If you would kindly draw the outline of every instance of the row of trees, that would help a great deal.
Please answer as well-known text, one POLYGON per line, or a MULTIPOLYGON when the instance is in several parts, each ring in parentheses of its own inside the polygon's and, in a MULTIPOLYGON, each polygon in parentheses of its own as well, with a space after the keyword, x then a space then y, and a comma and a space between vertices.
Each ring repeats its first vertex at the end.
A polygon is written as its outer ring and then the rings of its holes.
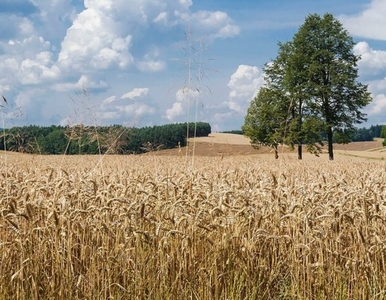
MULTIPOLYGON (((386 125, 372 125, 368 128, 364 127, 360 128, 356 128, 352 130, 352 132, 348 134, 349 138, 349 140, 353 142, 362 141, 371 141, 375 139, 373 138, 381 138, 382 136, 381 132, 382 132, 384 126, 386 130, 386 125)), ((339 140, 339 135, 336 133, 334 136, 334 142, 338 142, 339 140)))
MULTIPOLYGON (((382 129, 385 133, 385 138, 386 136, 386 125, 382 125, 376 124, 378 125, 372 125, 368 128, 364 127, 360 128, 355 128, 349 133, 347 133, 349 141, 352 142, 369 141, 373 141, 375 137, 376 138, 384 138, 381 133, 382 133, 382 129)), ((221 133, 230 133, 235 134, 244 135, 244 132, 241 130, 233 130, 229 131, 224 131, 221 133)), ((338 133, 335 132, 334 136, 333 137, 333 142, 335 143, 339 142, 340 138, 338 133)), ((326 136, 321 135, 325 140, 326 136)))
POLYGON ((34 126, 14 127, 7 130, 1 130, 0 150, 6 150, 25 153, 46 154, 129 154, 137 154, 162 149, 168 149, 186 145, 186 137, 201 136, 208 136, 211 132, 211 128, 210 124, 202 122, 197 123, 182 123, 140 128, 129 128, 118 125, 99 127, 79 125, 73 126, 57 126, 53 125, 48 127, 34 126))
POLYGON ((324 138, 327 138, 329 159, 334 159, 333 150, 333 135, 339 136, 339 142, 346 143, 350 141, 350 136, 355 128, 353 124, 358 124, 366 120, 365 114, 360 110, 372 101, 366 85, 357 81, 358 75, 357 62, 361 58, 353 53, 354 42, 340 22, 330 14, 326 14, 322 17, 316 14, 307 17, 304 24, 299 28, 292 41, 284 43, 279 43, 279 50, 277 58, 264 66, 265 84, 250 105, 242 129, 245 135, 251 138, 252 145, 256 147, 263 145, 273 147, 277 153, 278 144, 285 144, 291 147, 298 145, 298 158, 302 160, 302 144, 306 144, 309 151, 318 155, 321 151, 324 138))

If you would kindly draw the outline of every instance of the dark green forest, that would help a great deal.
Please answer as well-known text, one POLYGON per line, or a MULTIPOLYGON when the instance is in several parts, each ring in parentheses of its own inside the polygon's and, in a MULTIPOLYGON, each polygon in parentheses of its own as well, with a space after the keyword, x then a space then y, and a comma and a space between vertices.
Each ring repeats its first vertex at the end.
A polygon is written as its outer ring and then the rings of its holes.
POLYGON ((82 125, 70 126, 57 126, 53 125, 48 127, 37 126, 33 125, 21 127, 15 127, 5 130, 1 130, 0 150, 5 150, 17 152, 36 154, 137 154, 164 149, 168 149, 186 146, 186 136, 192 137, 195 136, 199 137, 208 136, 211 132, 211 127, 209 123, 201 122, 196 123, 183 123, 149 127, 137 128, 130 128, 119 125, 105 126, 86 126, 82 125))
MULTIPOLYGON (((371 141, 375 138, 379 138, 383 137, 381 133, 383 125, 372 125, 368 128, 364 127, 360 128, 355 128, 350 132, 348 134, 348 140, 345 142, 354 142, 367 141, 371 141)), ((333 140, 335 143, 340 142, 342 138, 340 134, 336 131, 334 134, 333 140)), ((227 133, 238 134, 243 135, 244 134, 242 130, 234 130, 230 131, 223 131, 223 133, 227 133)), ((322 136, 325 138, 326 140, 326 136, 322 136)))
MULTIPOLYGON (((379 138, 383 136, 381 136, 382 126, 384 125, 373 125, 368 128, 363 127, 361 128, 356 128, 349 133, 349 140, 353 142, 366 141, 371 141, 375 138, 379 138)), ((334 142, 338 142, 339 136, 340 135, 336 134, 334 136, 334 142)))
MULTIPOLYGON (((189 129, 189 137, 193 137, 196 133, 196 137, 208 136, 211 132, 211 127, 209 123, 201 122, 197 123, 183 123, 149 127, 135 128, 128 128, 120 125, 104 126, 97 126, 99 127, 78 125, 74 126, 58 126, 54 125, 47 127, 33 125, 20 127, 15 127, 5 130, 0 129, 1 134, 0 145, 0 150, 5 150, 17 152, 36 154, 139 154, 147 152, 186 146, 186 137, 189 129)), ((382 125, 373 125, 368 128, 355 128, 349 135, 350 139, 346 142, 369 141, 381 137, 382 125)), ((231 131, 223 131, 223 133, 243 134, 242 130, 233 130, 231 131)), ((334 142, 339 142, 340 137, 338 133, 334 133, 334 142)))

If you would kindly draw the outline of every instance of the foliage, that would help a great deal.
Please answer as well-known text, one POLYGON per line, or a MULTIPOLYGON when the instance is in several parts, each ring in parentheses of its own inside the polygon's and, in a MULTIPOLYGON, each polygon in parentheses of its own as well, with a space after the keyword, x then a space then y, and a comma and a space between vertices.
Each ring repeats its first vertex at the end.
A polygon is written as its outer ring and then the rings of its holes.
POLYGON ((385 148, 386 144, 386 125, 383 125, 382 128, 380 137, 384 139, 383 141, 383 145, 385 148))
POLYGON ((352 130, 355 124, 366 120, 365 115, 360 109, 367 105, 371 100, 367 87, 357 81, 358 75, 357 63, 360 57, 353 53, 354 42, 340 22, 330 14, 325 14, 323 18, 315 14, 308 17, 294 38, 295 57, 302 62, 300 70, 306 80, 303 84, 305 88, 307 99, 307 105, 311 114, 321 120, 324 124, 324 130, 327 135, 330 159, 333 159, 333 130, 343 132, 352 130))
MULTIPOLYGON (((34 126, 14 127, 2 132, 2 137, 6 138, 0 140, 0 150, 4 150, 4 143, 7 143, 7 149, 11 151, 29 153, 52 154, 111 154, 140 153, 162 149, 168 149, 186 145, 187 123, 186 123, 139 128, 129 128, 118 125, 107 126, 103 127, 87 126, 80 124, 73 126, 56 126, 54 125, 47 127, 34 126)), ((207 123, 200 122, 189 124, 189 136, 208 136, 211 132, 211 126, 207 123)))
POLYGON ((221 131, 221 133, 227 133, 231 134, 242 135, 244 134, 242 130, 232 130, 228 131, 221 131))
POLYGON ((380 138, 381 136, 381 132, 384 125, 380 125, 376 124, 378 125, 371 125, 369 129, 369 134, 374 138, 380 138))
POLYGON ((285 109, 281 106, 284 102, 277 99, 284 96, 275 91, 267 88, 261 88, 257 96, 251 103, 246 115, 244 124, 242 128, 244 135, 250 138, 253 147, 258 148, 261 146, 265 146, 272 147, 275 151, 275 157, 278 158, 277 148, 279 144, 283 142, 283 135, 280 133, 286 121, 285 109))
MULTIPOLYGON (((381 130, 384 125, 380 125, 376 124, 369 127, 365 127, 359 128, 355 127, 352 131, 345 133, 345 143, 353 142, 366 141, 372 141, 376 138, 381 138, 381 130)), ((334 131, 334 138, 333 143, 342 143, 341 137, 339 131, 334 131)), ((242 135, 244 134, 242 130, 231 130, 229 131, 222 131, 222 133, 230 133, 242 135)), ((323 141, 327 138, 324 132, 320 133, 323 141)), ((306 137, 307 142, 310 139, 306 137)), ((317 139, 320 139, 319 135, 317 139)), ((307 132, 310 133, 312 132, 307 132)))
MULTIPOLYGON (((286 120, 281 128, 280 132, 284 138, 284 143, 293 148, 296 143, 298 146, 298 158, 302 160, 302 145, 305 141, 307 133, 309 136, 309 140, 316 140, 313 134, 313 138, 304 127, 315 124, 315 120, 307 121, 308 117, 307 108, 305 104, 305 95, 303 83, 307 81, 300 69, 302 63, 295 54, 294 44, 291 41, 283 44, 279 43, 279 53, 276 59, 270 64, 266 64, 264 70, 266 77, 267 86, 284 96, 277 99, 285 102, 282 105, 283 111, 286 115, 286 120)), ((307 147, 313 151, 320 148, 311 144, 307 147)))
MULTIPOLYGON (((316 154, 320 152, 323 136, 327 137, 329 158, 333 160, 333 133, 336 132, 338 142, 348 142, 356 124, 363 122, 366 118, 361 109, 371 102, 371 98, 366 86, 357 81, 358 76, 357 63, 360 57, 353 53, 354 42, 340 22, 335 19, 331 14, 326 14, 322 17, 316 14, 308 16, 295 35, 293 41, 283 44, 279 44, 279 54, 273 62, 265 66, 266 82, 266 87, 276 95, 282 95, 275 98, 278 105, 281 109, 280 116, 286 115, 285 126, 274 127, 268 128, 267 136, 256 135, 256 139, 263 143, 271 139, 271 135, 280 133, 283 137, 283 142, 291 147, 295 144, 299 145, 299 158, 301 158, 301 144, 306 143, 310 151, 316 154)), ((257 105, 252 101, 251 106, 257 105)), ((247 115, 254 112, 250 110, 247 115)))
POLYGON ((381 133, 382 125, 372 125, 368 128, 364 127, 360 128, 355 128, 351 130, 345 130, 345 131, 342 136, 341 131, 337 130, 334 133, 333 143, 345 143, 352 142, 369 141, 373 141, 375 137, 376 138, 380 138, 381 137, 381 133))

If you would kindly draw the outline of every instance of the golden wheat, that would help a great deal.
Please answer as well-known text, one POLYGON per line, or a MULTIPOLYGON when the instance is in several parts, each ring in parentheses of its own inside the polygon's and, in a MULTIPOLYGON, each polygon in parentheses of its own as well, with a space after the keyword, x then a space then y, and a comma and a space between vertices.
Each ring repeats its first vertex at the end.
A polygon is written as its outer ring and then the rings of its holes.
POLYGON ((105 156, 102 169, 94 167, 100 162, 98 157, 88 156, 61 157, 20 155, 8 157, 7 164, 1 166, 0 181, 0 299, 382 299, 386 297, 386 202, 386 166, 380 162, 354 161, 298 161, 290 159, 276 161, 261 157, 196 158, 194 171, 187 167, 183 157, 105 156))

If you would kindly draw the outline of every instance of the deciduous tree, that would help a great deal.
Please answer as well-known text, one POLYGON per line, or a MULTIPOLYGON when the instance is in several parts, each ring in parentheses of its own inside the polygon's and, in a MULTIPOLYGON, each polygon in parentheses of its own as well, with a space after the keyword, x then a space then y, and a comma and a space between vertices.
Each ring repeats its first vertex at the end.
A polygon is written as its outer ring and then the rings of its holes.
POLYGON ((278 158, 278 145, 283 142, 283 137, 282 133, 286 120, 286 114, 284 105, 285 101, 281 98, 285 97, 284 95, 266 88, 261 88, 257 96, 252 100, 247 112, 242 130, 245 136, 249 137, 251 139, 251 143, 254 148, 258 148, 262 146, 267 146, 273 148, 275 152, 275 158, 278 158))
POLYGON ((323 128, 327 136, 330 161, 334 159, 333 150, 333 131, 348 132, 354 128, 354 124, 360 123, 366 120, 365 114, 360 110, 372 101, 366 86, 358 81, 357 61, 361 58, 353 53, 354 41, 339 21, 334 18, 332 14, 326 14, 322 17, 314 13, 308 17, 293 39, 293 57, 302 64, 297 64, 298 71, 302 74, 301 82, 294 81, 294 85, 301 84, 305 90, 306 98, 306 105, 312 115, 323 122, 323 128))
POLYGON ((291 146, 298 145, 298 158, 302 159, 302 144, 307 144, 309 151, 319 155, 321 150, 323 133, 327 137, 329 158, 333 160, 333 131, 339 133, 341 142, 348 142, 348 134, 352 133, 354 125, 366 121, 366 115, 360 110, 372 101, 366 86, 358 81, 357 61, 361 58, 353 53, 354 42, 341 23, 330 14, 326 14, 322 17, 314 13, 306 18, 305 22, 299 29, 292 41, 283 44, 279 43, 279 52, 277 58, 265 66, 266 81, 265 90, 252 101, 245 120, 246 135, 256 144, 269 144, 274 146, 273 141, 278 141, 280 133, 282 142, 291 146), (274 114, 277 114, 279 119, 284 121, 279 125, 271 123, 269 119, 275 120, 274 114), (252 121, 255 127, 251 126, 252 121))
POLYGON ((383 125, 381 131, 381 136, 380 134, 381 138, 385 139, 383 141, 383 146, 386 147, 386 125, 383 125))

